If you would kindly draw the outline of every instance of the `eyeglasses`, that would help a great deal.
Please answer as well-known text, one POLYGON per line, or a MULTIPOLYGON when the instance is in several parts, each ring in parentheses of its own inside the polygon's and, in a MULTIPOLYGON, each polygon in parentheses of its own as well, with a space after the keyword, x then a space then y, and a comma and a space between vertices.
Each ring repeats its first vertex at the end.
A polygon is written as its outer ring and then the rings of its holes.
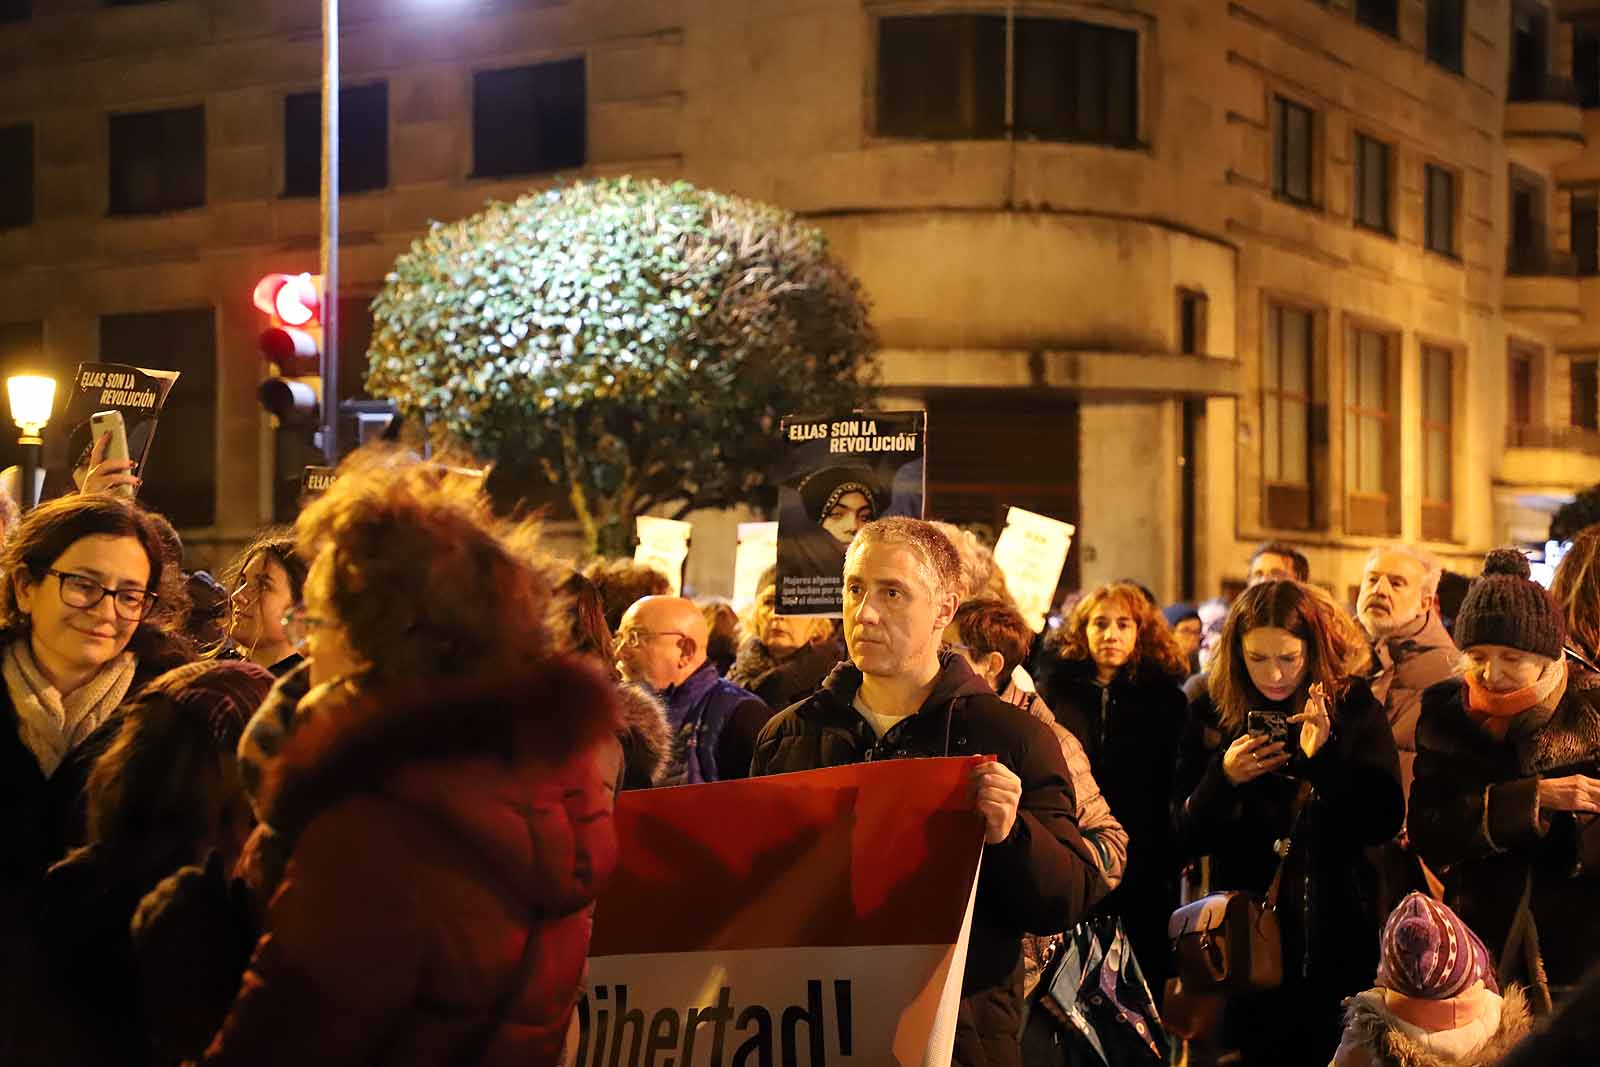
POLYGON ((281 624, 286 639, 292 649, 297 652, 305 652, 310 632, 326 624, 326 619, 308 614, 304 604, 297 604, 289 609, 282 617, 281 624))
POLYGON ((156 594, 140 589, 120 589, 102 586, 97 579, 78 574, 47 569, 46 574, 56 576, 59 582, 59 595, 64 606, 80 609, 92 609, 108 596, 112 598, 115 614, 125 621, 140 621, 147 617, 159 598, 156 594))
POLYGON ((662 636, 687 637, 685 633, 674 631, 654 631, 642 629, 633 629, 618 635, 615 639, 615 648, 619 651, 626 649, 635 649, 642 646, 646 641, 662 636))

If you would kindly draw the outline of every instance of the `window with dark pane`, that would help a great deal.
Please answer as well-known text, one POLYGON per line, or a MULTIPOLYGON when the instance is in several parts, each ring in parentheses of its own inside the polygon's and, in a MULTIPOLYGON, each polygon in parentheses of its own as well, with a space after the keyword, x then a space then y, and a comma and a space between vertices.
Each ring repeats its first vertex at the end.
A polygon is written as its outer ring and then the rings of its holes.
MULTIPOLYGON (((339 138, 340 190, 344 195, 387 188, 389 167, 387 83, 373 85, 341 89, 340 94, 339 138)), ((322 143, 322 98, 320 90, 287 95, 284 107, 284 197, 312 197, 320 195, 322 143)))
POLYGON ((1575 194, 1571 198, 1571 243, 1577 270, 1580 275, 1589 276, 1600 274, 1600 195, 1593 191, 1575 194))
POLYGON ((1570 364, 1570 422, 1573 427, 1593 432, 1600 431, 1600 364, 1593 356, 1582 358, 1573 358, 1570 364))
POLYGON ((35 168, 34 129, 30 123, 0 127, 0 230, 30 225, 35 219, 35 168))
POLYGON ((0 0, 0 23, 30 19, 32 12, 31 0, 0 0))
POLYGON ((1006 61, 1006 19, 1001 15, 955 15, 892 17, 878 20, 877 112, 876 131, 881 136, 935 139, 998 138, 1005 133, 1006 61))
POLYGON ((1315 312, 1307 309, 1274 304, 1268 306, 1265 342, 1263 346, 1261 395, 1262 435, 1262 473, 1264 489, 1264 523, 1271 528, 1308 529, 1312 524, 1312 453, 1310 433, 1313 393, 1315 312))
POLYGON ((474 75, 473 111, 474 177, 502 177, 579 168, 587 162, 587 109, 586 60, 577 58, 516 68, 479 72, 474 75))
POLYGON ((218 407, 214 311, 209 308, 189 310, 110 315, 100 317, 100 361, 181 372, 163 408, 145 471, 139 499, 181 527, 208 526, 215 522, 217 429, 216 416, 218 407))
POLYGON ((1575 25, 1573 29, 1572 71, 1579 105, 1586 108, 1600 107, 1600 30, 1593 26, 1575 25))
POLYGON ((1437 65, 1456 73, 1463 72, 1464 12, 1464 0, 1427 0, 1426 42, 1428 59, 1437 65))
POLYGON ((371 399, 364 386, 369 366, 367 355, 374 329, 374 322, 370 296, 345 296, 339 300, 339 397, 344 400, 371 399))
POLYGON ((188 108, 109 116, 109 205, 111 214, 152 214, 200 207, 205 204, 206 166, 205 118, 203 105, 188 108))
POLYGON ((1396 498, 1396 469, 1393 438, 1393 392, 1390 373, 1390 337, 1373 329, 1352 328, 1345 370, 1345 479, 1347 528, 1353 533, 1380 535, 1394 532, 1392 503, 1396 498))
POLYGON ((1356 152, 1354 217, 1356 222, 1365 227, 1385 233, 1391 233, 1390 208, 1390 146, 1382 142, 1358 133, 1355 139, 1356 152))
POLYGON ((1357 21, 1371 28, 1392 36, 1398 36, 1398 0, 1356 0, 1355 13, 1357 21))
POLYGON ((1422 524, 1424 538, 1428 540, 1451 540, 1453 535, 1453 353, 1447 348, 1424 344, 1421 350, 1422 373, 1421 420, 1423 461, 1422 524))
POLYGON ((1015 65, 1015 133, 1020 137, 1054 141, 1077 141, 1130 146, 1137 141, 1138 121, 1137 58, 1138 34, 1131 30, 1069 20, 1042 18, 1016 18, 1015 23, 1014 59, 1015 65))
POLYGON ((1178 289, 1179 320, 1179 351, 1183 354, 1203 354, 1206 346, 1208 299, 1204 292, 1183 288, 1178 289))
POLYGON ((1428 163, 1425 167, 1425 247, 1430 251, 1453 257, 1456 253, 1455 219, 1456 215, 1456 177, 1453 172, 1428 163))
POLYGON ((1535 353, 1512 343, 1508 357, 1507 417, 1509 425, 1515 428, 1530 427, 1534 421, 1534 373, 1535 353))
POLYGON ((1551 82, 1548 59, 1549 22, 1547 13, 1542 4, 1513 0, 1512 11, 1511 67, 1507 98, 1512 101, 1538 101, 1550 97, 1551 82))
POLYGON ((1315 190, 1313 164, 1314 159, 1313 114, 1311 110, 1282 97, 1273 97, 1273 190, 1276 197, 1305 206, 1313 202, 1315 190))

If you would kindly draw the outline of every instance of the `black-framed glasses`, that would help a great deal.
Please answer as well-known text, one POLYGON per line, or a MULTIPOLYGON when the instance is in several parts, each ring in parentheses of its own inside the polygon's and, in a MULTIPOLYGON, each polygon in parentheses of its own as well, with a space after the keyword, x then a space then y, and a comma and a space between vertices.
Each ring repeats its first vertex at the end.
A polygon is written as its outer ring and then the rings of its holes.
POLYGON ((644 629, 632 629, 616 636, 615 641, 615 650, 634 649, 642 646, 645 642, 660 636, 688 637, 686 633, 675 631, 655 631, 644 629))
POLYGON ((112 598, 115 614, 125 621, 142 621, 154 608, 159 598, 157 594, 142 589, 128 588, 121 589, 103 586, 97 579, 76 573, 47 569, 46 574, 58 577, 60 601, 66 606, 82 610, 92 609, 108 596, 112 598))
POLYGON ((309 614, 304 604, 296 604, 283 614, 281 621, 285 637, 292 649, 298 652, 304 652, 311 631, 325 624, 324 618, 309 614))

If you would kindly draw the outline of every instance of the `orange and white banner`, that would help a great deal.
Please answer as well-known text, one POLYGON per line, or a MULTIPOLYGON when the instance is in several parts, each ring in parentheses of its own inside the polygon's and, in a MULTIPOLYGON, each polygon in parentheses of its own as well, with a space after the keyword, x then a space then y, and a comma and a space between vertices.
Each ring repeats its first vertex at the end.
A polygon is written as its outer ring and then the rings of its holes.
POLYGON ((616 878, 597 904, 587 984, 580 994, 568 1047, 569 1067, 821 1067, 825 1064, 949 1065, 982 846, 982 829, 968 796, 969 770, 978 757, 880 762, 749 780, 624 793, 616 807, 621 860, 616 878))

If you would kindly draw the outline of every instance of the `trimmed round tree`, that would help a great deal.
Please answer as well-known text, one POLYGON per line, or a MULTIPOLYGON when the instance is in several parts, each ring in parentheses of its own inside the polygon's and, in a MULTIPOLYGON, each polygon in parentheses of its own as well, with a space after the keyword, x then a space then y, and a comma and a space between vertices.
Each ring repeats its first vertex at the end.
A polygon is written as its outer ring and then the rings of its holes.
POLYGON ((463 221, 434 225, 399 258, 376 299, 367 389, 428 426, 433 439, 516 470, 531 470, 566 493, 591 552, 627 552, 636 515, 667 505, 678 518, 695 508, 771 502, 770 475, 784 453, 777 422, 784 414, 847 412, 868 402, 874 340, 860 283, 830 254, 820 231, 775 207, 678 183, 622 178, 569 185, 498 203, 463 221))

